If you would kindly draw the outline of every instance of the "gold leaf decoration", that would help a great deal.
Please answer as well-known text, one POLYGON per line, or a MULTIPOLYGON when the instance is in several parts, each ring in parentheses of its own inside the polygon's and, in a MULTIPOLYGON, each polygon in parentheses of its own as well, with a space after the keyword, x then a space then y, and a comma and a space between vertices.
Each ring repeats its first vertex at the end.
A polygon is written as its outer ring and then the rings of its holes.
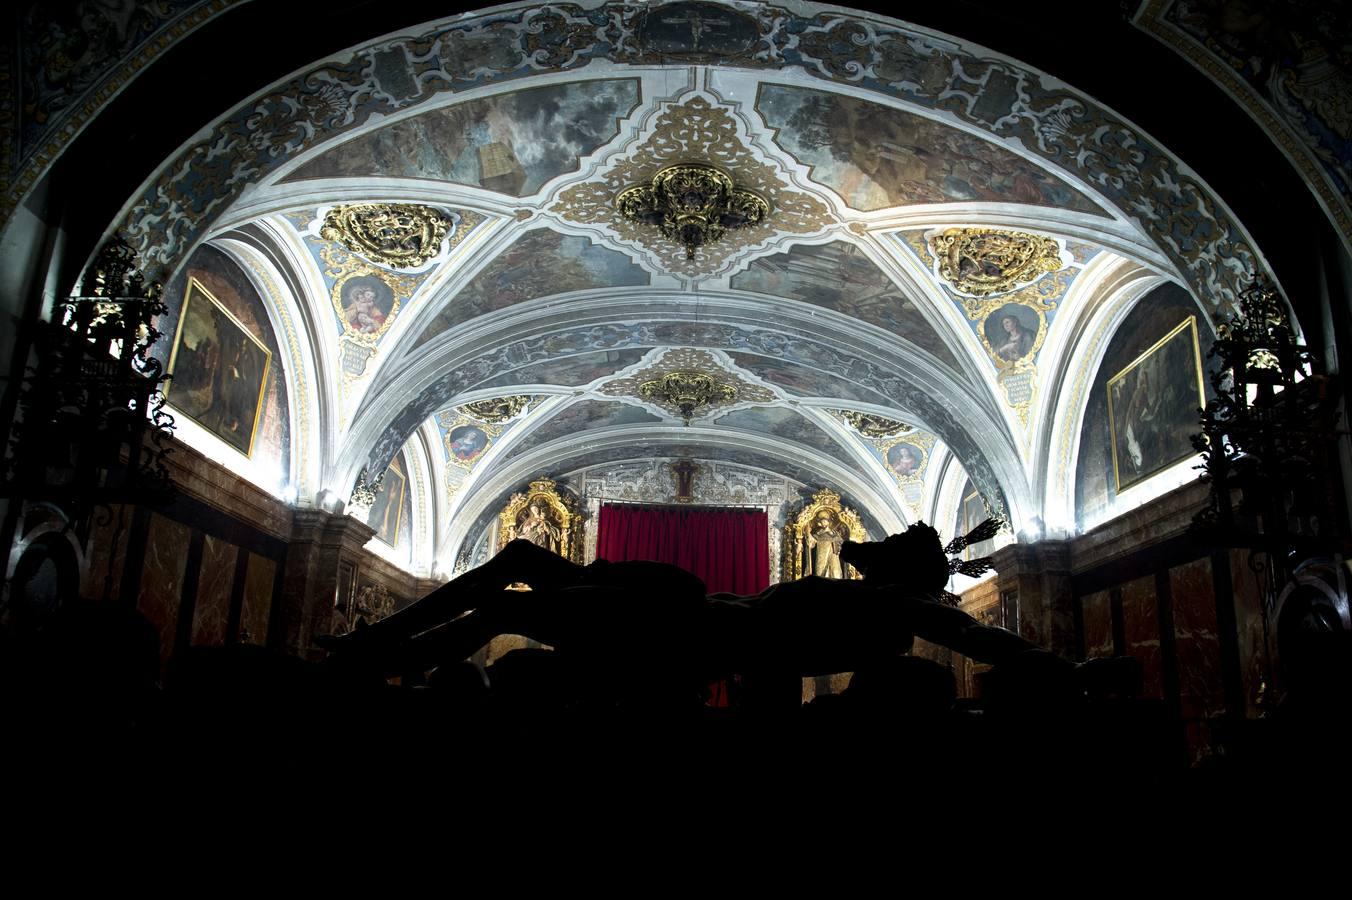
POLYGON ((961 293, 981 297, 1007 292, 1036 280, 1045 274, 1063 268, 1059 246, 1054 239, 1022 232, 977 228, 950 228, 930 239, 929 246, 938 261, 938 273, 948 284, 961 293))
POLYGON ((814 196, 792 189, 787 178, 772 165, 760 159, 738 131, 736 118, 729 111, 698 95, 682 103, 670 106, 659 116, 651 134, 626 157, 616 160, 600 172, 600 179, 565 189, 549 209, 570 223, 604 225, 622 241, 647 250, 661 267, 675 275, 697 278, 715 274, 743 250, 755 246, 779 233, 810 234, 818 232, 836 221, 825 204, 814 196), (630 186, 649 182, 659 171, 674 164, 696 162, 717 167, 732 176, 738 186, 764 199, 774 214, 753 225, 730 231, 720 241, 699 247, 689 259, 683 246, 667 241, 657 231, 625 218, 616 206, 616 198, 630 186))
POLYGON ((394 268, 417 268, 438 255, 453 223, 445 214, 433 208, 415 204, 382 204, 338 205, 327 213, 319 235, 325 239, 339 243, 350 251, 380 264, 394 268))

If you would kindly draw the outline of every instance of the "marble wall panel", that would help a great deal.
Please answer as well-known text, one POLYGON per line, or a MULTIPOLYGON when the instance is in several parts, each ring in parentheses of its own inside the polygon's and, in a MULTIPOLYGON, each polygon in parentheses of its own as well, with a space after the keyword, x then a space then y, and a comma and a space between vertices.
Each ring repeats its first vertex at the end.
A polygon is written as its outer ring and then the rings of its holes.
POLYGON ((181 598, 190 533, 186 526, 157 514, 151 514, 136 609, 154 625, 159 634, 161 663, 167 662, 174 649, 176 627, 181 598))
POLYGON ((87 568, 82 584, 82 597, 98 601, 112 601, 118 599, 125 565, 125 561, 134 510, 131 506, 117 505, 112 507, 106 521, 97 521, 92 531, 89 545, 87 568))
POLYGON ((1122 587, 1124 630, 1127 653, 1140 661, 1143 671, 1142 696, 1151 699, 1162 699, 1162 664, 1157 603, 1154 574, 1126 583, 1122 587))
POLYGON ((1263 609, 1258 583, 1248 565, 1248 551, 1232 550, 1229 560, 1237 625, 1237 636, 1245 703, 1245 716, 1256 717, 1265 711, 1259 701, 1273 702, 1278 685, 1271 683, 1271 672, 1277 672, 1277 647, 1275 639, 1268 641, 1265 636, 1263 609))
POLYGON ((1210 559, 1204 558, 1171 570, 1169 574, 1171 589, 1182 715, 1186 718, 1207 718, 1224 713, 1224 698, 1214 589, 1210 559))
POLYGON ((1082 612, 1084 627, 1084 646, 1086 659, 1110 657, 1114 655, 1112 628, 1111 598, 1108 591, 1100 591, 1081 598, 1082 612))
POLYGON ((250 553, 245 582, 241 623, 240 642, 261 645, 266 644, 276 573, 276 562, 254 553, 250 553))
POLYGON ((219 646, 226 642, 227 625, 237 554, 241 551, 235 545, 207 535, 204 541, 192 630, 191 645, 219 646))

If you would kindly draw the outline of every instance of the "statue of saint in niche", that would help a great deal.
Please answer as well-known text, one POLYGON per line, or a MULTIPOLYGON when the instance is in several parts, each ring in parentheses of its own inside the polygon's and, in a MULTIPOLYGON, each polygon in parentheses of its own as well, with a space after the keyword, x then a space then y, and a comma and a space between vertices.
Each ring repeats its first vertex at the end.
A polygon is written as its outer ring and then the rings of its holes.
POLYGON ((812 574, 822 577, 839 579, 843 577, 840 555, 841 548, 848 535, 843 527, 827 512, 823 510, 817 517, 807 536, 807 545, 812 561, 812 574))
POLYGON ((550 520, 548 511, 543 503, 537 501, 529 505, 517 528, 517 536, 549 551, 563 555, 561 544, 561 529, 550 520))

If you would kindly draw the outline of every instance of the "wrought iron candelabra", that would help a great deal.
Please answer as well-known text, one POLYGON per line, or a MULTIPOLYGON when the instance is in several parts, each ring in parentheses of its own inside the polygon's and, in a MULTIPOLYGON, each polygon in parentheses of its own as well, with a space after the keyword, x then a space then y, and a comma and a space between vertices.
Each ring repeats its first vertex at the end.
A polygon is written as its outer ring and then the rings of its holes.
POLYGON ((136 267, 135 252, 124 242, 115 238, 100 251, 75 295, 58 303, 49 322, 38 322, 32 335, 32 363, 21 385, 16 416, 0 480, 0 494, 18 503, 41 503, 55 508, 81 539, 87 538, 95 510, 117 504, 163 502, 170 494, 170 480, 165 461, 174 424, 161 389, 167 377, 160 362, 148 353, 161 334, 154 321, 167 311, 159 283, 147 283, 136 267))

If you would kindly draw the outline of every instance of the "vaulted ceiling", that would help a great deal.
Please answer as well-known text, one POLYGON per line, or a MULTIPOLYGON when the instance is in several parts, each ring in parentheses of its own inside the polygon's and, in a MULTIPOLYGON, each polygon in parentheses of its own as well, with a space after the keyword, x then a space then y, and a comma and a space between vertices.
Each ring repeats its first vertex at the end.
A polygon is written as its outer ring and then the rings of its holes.
POLYGON ((119 223, 146 260, 171 275, 206 244, 237 262, 260 292, 278 342, 292 407, 287 482, 264 485, 314 503, 323 494, 347 498, 358 479, 380 472, 404 449, 417 471, 423 547, 412 555, 420 569, 451 560, 509 494, 539 475, 565 476, 604 463, 679 455, 736 465, 842 491, 882 529, 944 514, 967 479, 1026 536, 1061 533, 1074 526, 1073 475, 1087 387, 1116 328, 1147 290, 1170 280, 1192 291, 1204 319, 1227 306, 1244 274, 1261 262, 1222 202, 1150 136, 1062 84, 980 48, 876 17, 735 3, 673 3, 660 6, 518 7, 407 29, 310 66, 224 116, 159 169, 119 223), (686 250, 616 212, 616 194, 679 162, 709 162, 770 203, 769 217, 686 256, 686 250), (735 391, 689 419, 641 387, 675 370, 704 372, 735 391))

